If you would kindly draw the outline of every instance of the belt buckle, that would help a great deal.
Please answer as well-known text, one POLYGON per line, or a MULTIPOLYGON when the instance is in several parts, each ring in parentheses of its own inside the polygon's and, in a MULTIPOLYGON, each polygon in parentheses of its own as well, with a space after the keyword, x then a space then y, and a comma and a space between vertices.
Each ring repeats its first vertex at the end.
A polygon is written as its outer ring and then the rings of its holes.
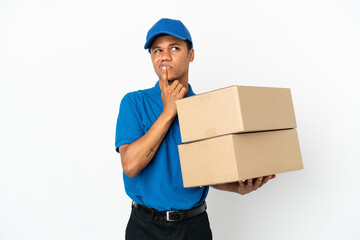
POLYGON ((167 211, 166 214, 166 220, 170 222, 179 221, 181 220, 181 215, 180 211, 167 211), (178 217, 178 219, 171 218, 170 216, 172 216, 169 214, 173 214, 174 212, 178 217))

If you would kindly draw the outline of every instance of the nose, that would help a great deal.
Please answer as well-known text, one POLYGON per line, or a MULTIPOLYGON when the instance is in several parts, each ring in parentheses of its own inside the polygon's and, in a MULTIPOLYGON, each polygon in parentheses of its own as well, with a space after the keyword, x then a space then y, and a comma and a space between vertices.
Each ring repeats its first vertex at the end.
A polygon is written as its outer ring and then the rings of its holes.
POLYGON ((171 56, 170 52, 166 51, 164 51, 162 52, 160 57, 161 61, 171 61, 171 56))

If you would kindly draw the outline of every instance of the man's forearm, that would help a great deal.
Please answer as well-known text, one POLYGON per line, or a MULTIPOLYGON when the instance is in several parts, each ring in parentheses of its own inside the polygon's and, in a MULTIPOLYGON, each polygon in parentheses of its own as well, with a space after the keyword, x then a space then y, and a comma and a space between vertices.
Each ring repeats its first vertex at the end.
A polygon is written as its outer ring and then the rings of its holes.
POLYGON ((239 183, 234 182, 232 183, 220 184, 216 185, 212 185, 210 186, 218 190, 233 192, 236 192, 238 184, 239 183))
POLYGON ((174 119, 175 118, 166 115, 162 113, 145 135, 126 147, 124 150, 120 150, 123 169, 127 176, 131 177, 135 177, 152 159, 157 151, 162 142, 174 119))

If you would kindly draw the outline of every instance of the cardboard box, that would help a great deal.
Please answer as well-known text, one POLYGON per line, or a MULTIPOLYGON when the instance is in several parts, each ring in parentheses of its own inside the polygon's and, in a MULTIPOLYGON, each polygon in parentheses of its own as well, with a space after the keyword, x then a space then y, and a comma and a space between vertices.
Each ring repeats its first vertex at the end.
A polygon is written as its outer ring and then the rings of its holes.
POLYGON ((181 134, 182 142, 189 142, 208 138, 216 136, 234 133, 260 131, 292 128, 296 128, 296 122, 290 89, 286 88, 256 87, 244 86, 233 86, 193 96, 176 101, 181 134))
POLYGON ((251 133, 231 134, 186 144, 182 144, 178 146, 184 186, 185 187, 190 187, 210 185, 237 181, 274 174, 303 169, 303 165, 300 150, 296 128, 287 130, 282 130, 251 133))

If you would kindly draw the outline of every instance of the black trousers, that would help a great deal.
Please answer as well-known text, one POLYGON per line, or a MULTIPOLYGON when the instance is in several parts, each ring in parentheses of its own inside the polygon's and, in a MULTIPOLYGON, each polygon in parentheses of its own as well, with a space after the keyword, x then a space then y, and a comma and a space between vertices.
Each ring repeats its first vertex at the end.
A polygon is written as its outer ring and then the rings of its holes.
POLYGON ((169 222, 146 214, 132 206, 132 211, 126 230, 126 240, 160 240, 164 239, 169 240, 212 240, 212 233, 211 231, 207 213, 206 211, 203 213, 195 217, 181 221, 173 222, 169 222))

